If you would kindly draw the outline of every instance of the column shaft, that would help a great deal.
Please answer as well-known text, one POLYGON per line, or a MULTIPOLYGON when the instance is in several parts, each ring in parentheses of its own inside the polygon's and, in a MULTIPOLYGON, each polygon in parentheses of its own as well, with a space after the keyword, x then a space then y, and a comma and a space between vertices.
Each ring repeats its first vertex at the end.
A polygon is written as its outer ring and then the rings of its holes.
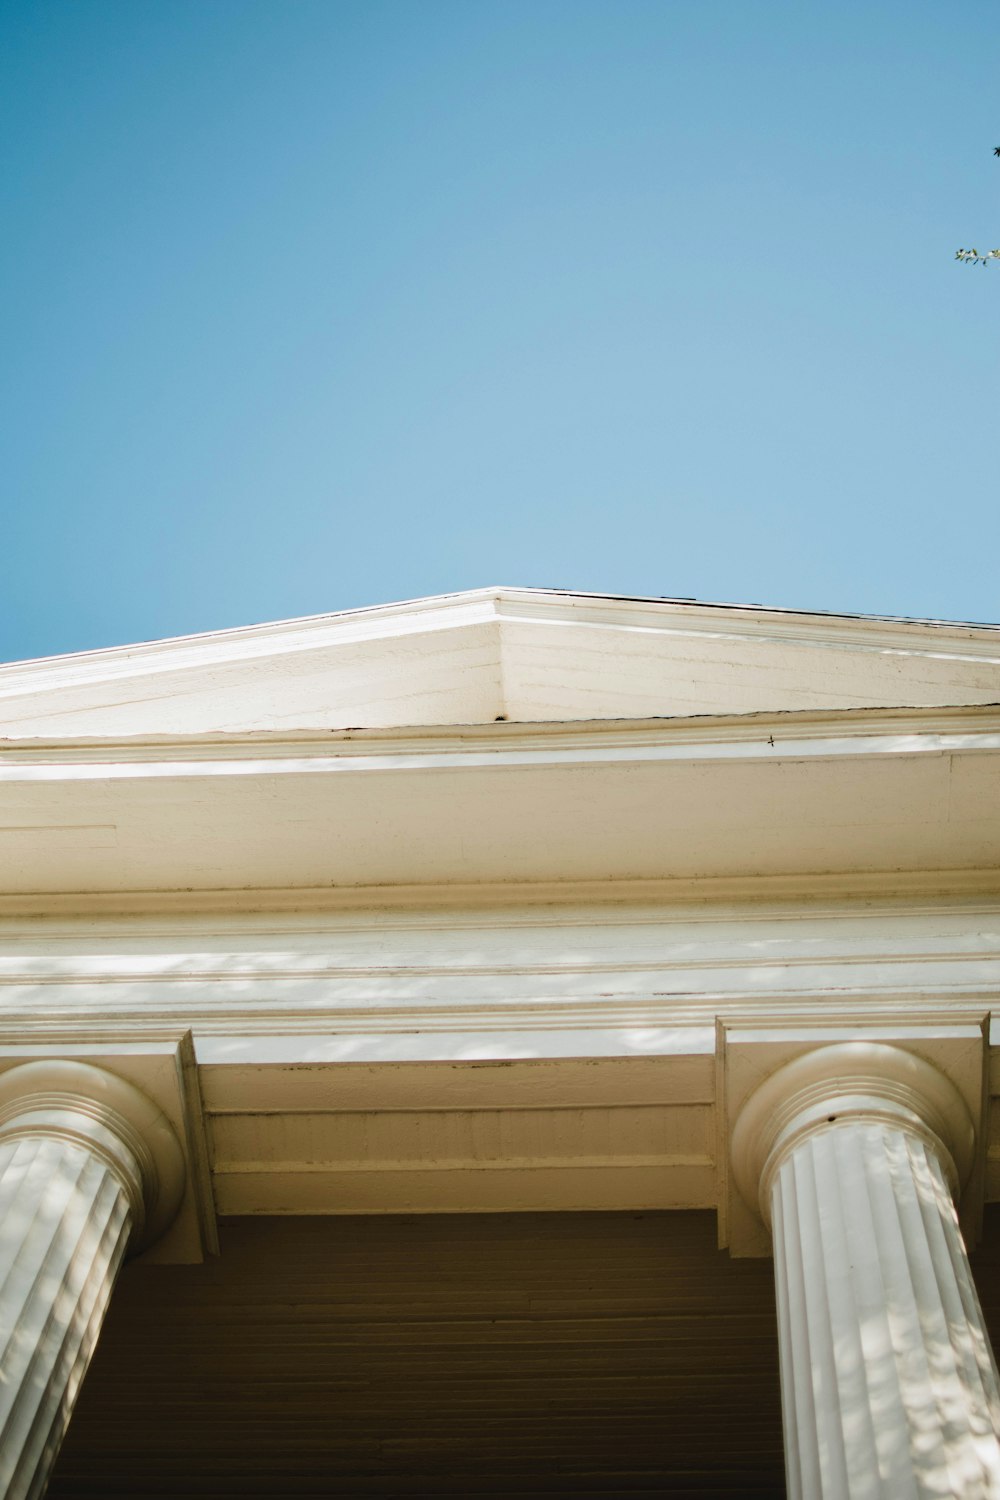
POLYGON ((943 1164, 931 1141, 893 1123, 854 1117, 806 1135, 790 1148, 771 1179, 770 1203, 774 1245, 788 1485, 790 1500, 903 1500, 961 1496, 965 1500, 996 1500, 1000 1495, 1000 1385, 943 1164))
POLYGON ((5 1500, 33 1500, 42 1495, 91 1354, 132 1229, 132 1211, 121 1177, 104 1161, 78 1142, 28 1135, 0 1141, 0 1495, 5 1500))

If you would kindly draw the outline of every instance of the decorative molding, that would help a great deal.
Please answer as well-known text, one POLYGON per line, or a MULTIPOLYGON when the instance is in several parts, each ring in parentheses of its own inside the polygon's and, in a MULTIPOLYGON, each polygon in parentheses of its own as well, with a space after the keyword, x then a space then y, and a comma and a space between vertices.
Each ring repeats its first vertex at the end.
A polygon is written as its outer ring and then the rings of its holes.
POLYGON ((760 1084, 743 1105, 733 1127, 729 1161, 736 1186, 746 1204, 770 1224, 771 1190, 775 1178, 789 1155, 813 1135, 859 1123, 877 1122, 922 1141, 938 1153, 953 1196, 957 1201, 968 1181, 975 1163, 976 1129, 967 1103, 953 1081, 924 1058, 897 1045, 867 1039, 822 1045, 783 1065, 760 1084))
POLYGON ((167 735, 21 737, 0 738, 0 779, 7 781, 49 779, 64 765, 80 780, 106 780, 122 774, 145 774, 202 775, 240 765, 243 774, 259 775, 270 771, 321 772, 337 764, 373 772, 411 768, 490 767, 502 756, 504 765, 633 763, 647 760, 762 759, 772 761, 786 755, 914 754, 996 748, 1000 740, 1000 703, 945 706, 816 708, 615 719, 510 722, 288 731, 212 732, 167 735))
POLYGON ((174 1129, 160 1108, 146 1095, 122 1077, 77 1059, 52 1058, 16 1064, 0 1074, 0 1141, 36 1138, 78 1146, 91 1154, 116 1175, 129 1200, 133 1248, 137 1250, 154 1243, 170 1227, 181 1205, 186 1183, 185 1157, 174 1129))
MULTIPOLYGON (((92 999, 68 985, 69 997, 61 1005, 52 997, 57 984, 39 985, 40 1003, 32 1007, 4 1006, 5 1023, 19 1034, 45 1042, 83 1024, 91 1041, 118 1039, 124 1025, 135 1038, 158 1037, 173 1024, 194 1029, 200 1046, 233 1038, 305 1037, 384 1039, 386 1061, 392 1059, 393 1038, 490 1034, 502 1038, 575 1034, 584 1048, 588 1036, 618 1033, 621 1055, 650 1050, 690 1052, 693 1037, 710 1038, 717 1023, 745 1019, 750 987, 680 993, 659 1000, 621 994, 597 1000, 549 997, 472 1005, 378 1004, 350 1006, 293 1005, 278 993, 268 998, 186 999, 171 1004, 153 1002, 155 976, 142 980, 142 996, 117 1000, 94 978, 92 999)), ((833 1024, 863 1004, 869 1025, 917 1024, 939 1016, 943 999, 965 1013, 974 1005, 1000 1010, 1000 990, 995 980, 974 986, 933 983, 914 989, 789 986, 783 993, 762 987, 752 995, 775 1021, 784 1017, 792 1026, 800 1020, 804 1004, 814 1004, 824 1023, 833 1024)), ((233 984, 244 987, 259 975, 233 976, 233 984)), ((699 1039, 696 1050, 712 1051, 699 1039)))
POLYGON ((82 1144, 97 1154, 128 1188, 129 1174, 117 1142, 124 1142, 128 1155, 138 1162, 143 1190, 129 1189, 133 1227, 141 1224, 131 1248, 148 1259, 170 1263, 198 1261, 217 1250, 215 1218, 199 1080, 190 1031, 162 1029, 124 1041, 120 1022, 100 1039, 89 1026, 14 1030, 9 1016, 0 1035, 0 1143, 8 1136, 39 1135, 82 1144))
MULTIPOLYGON (((212 967, 201 954, 192 954, 190 966, 184 973, 159 971, 154 967, 131 969, 116 966, 99 975, 100 984, 206 984, 217 988, 235 980, 266 979, 277 983, 311 981, 367 981, 412 977, 418 981, 459 979, 502 980, 541 978, 579 979, 650 974, 656 978, 688 972, 732 972, 749 975, 755 993, 761 988, 753 982, 761 970, 815 970, 831 963, 829 956, 778 951, 762 958, 739 948, 730 954, 628 960, 617 956, 605 959, 578 958, 549 962, 417 962, 353 963, 337 961, 254 967, 252 960, 243 966, 212 967)), ((945 939, 937 949, 907 949, 900 952, 867 951, 837 954, 834 961, 841 968, 917 965, 926 970, 937 964, 1000 962, 1000 943, 995 938, 991 943, 954 950, 945 939)), ((98 975, 53 968, 50 972, 12 969, 0 973, 0 986, 93 984, 98 975)), ((647 998, 642 990, 622 990, 625 1001, 647 998)), ((658 989, 647 992, 650 999, 664 992, 658 989)))
MULTIPOLYGON (((61 918, 207 916, 255 917, 255 930, 267 933, 269 917, 389 911, 409 915, 423 926, 438 913, 450 926, 483 919, 491 910, 533 906, 544 921, 546 906, 560 907, 559 923, 594 924, 593 911, 576 918, 562 910, 575 905, 600 906, 601 925, 703 921, 710 924, 738 912, 741 923, 765 920, 773 914, 764 908, 803 905, 808 916, 867 917, 897 910, 904 901, 914 910, 940 911, 947 900, 983 900, 982 910, 993 915, 1000 906, 1000 870, 987 869, 836 873, 600 881, 492 882, 373 886, 46 893, 0 893, 0 919, 61 918), (650 907, 646 913, 619 913, 631 905, 650 907)), ((498 914, 489 919, 492 926, 517 925, 520 919, 498 914)))
POLYGON ((966 1238, 974 1244, 980 1229, 985 1183, 989 1076, 988 1015, 941 1010, 891 1019, 866 1012, 838 1017, 759 1013, 752 1018, 720 1019, 717 1024, 716 1069, 719 1239, 737 1257, 770 1255, 770 1238, 760 1211, 761 1175, 771 1180, 786 1154, 783 1146, 822 1130, 840 1128, 845 1109, 850 1120, 863 1115, 936 1137, 953 1162, 966 1238))

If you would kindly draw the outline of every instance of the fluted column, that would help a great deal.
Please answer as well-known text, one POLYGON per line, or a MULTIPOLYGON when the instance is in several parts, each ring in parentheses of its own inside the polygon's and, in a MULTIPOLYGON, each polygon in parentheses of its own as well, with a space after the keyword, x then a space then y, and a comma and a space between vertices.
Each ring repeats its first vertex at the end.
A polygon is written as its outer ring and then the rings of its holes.
POLYGON ((972 1120, 959 1091, 933 1065, 898 1047, 862 1042, 817 1048, 774 1074, 747 1102, 733 1131, 732 1164, 740 1191, 772 1227, 777 1298, 787 1482, 790 1500, 903 1500, 958 1496, 965 1500, 996 1500, 1000 1495, 1000 1383, 957 1218, 955 1199, 972 1166, 975 1142, 972 1120))
POLYGON ((169 1224, 180 1202, 184 1181, 183 1155, 170 1124, 155 1105, 129 1083, 103 1070, 75 1062, 27 1062, 0 1075, 0 1496, 7 1500, 42 1496, 107 1308, 114 1282, 127 1251, 152 1241, 169 1224))

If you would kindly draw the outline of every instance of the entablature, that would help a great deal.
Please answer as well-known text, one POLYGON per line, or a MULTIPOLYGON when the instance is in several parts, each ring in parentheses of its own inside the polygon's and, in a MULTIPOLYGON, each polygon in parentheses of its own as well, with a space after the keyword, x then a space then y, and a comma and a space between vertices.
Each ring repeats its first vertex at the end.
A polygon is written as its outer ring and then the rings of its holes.
POLYGON ((4 890, 11 893, 427 886, 463 883, 721 879, 996 868, 1000 862, 1000 712, 994 706, 919 711, 869 709, 685 719, 537 725, 504 724, 300 735, 203 736, 107 741, 17 741, 0 746, 4 890))

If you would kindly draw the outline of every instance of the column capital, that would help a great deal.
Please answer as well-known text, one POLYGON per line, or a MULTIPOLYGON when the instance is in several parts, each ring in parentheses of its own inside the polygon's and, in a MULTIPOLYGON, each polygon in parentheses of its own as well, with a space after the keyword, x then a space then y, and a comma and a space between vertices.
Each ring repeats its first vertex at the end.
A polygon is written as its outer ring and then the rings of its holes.
POLYGON ((142 1217, 145 1228, 130 1235, 130 1253, 142 1253, 144 1260, 163 1264, 196 1263, 218 1250, 205 1118, 193 1041, 188 1028, 166 1029, 147 1034, 121 1033, 103 1039, 87 1027, 63 1028, 56 1034, 42 1025, 24 1025, 17 1029, 0 1027, 0 1136, 46 1133, 13 1124, 13 1116, 25 1114, 21 1093, 62 1093, 76 1096, 76 1107, 60 1119, 35 1120, 56 1139, 81 1141, 90 1149, 101 1138, 109 1155, 96 1154, 113 1169, 127 1194, 134 1226, 142 1217), (179 1201, 175 1201, 179 1150, 182 1188, 179 1201), (101 1121, 101 1111, 107 1108, 118 1118, 101 1121), (137 1164, 133 1170, 127 1166, 129 1156, 137 1164), (137 1149, 133 1137, 144 1143, 137 1149))
POLYGON ((819 1133, 864 1121, 894 1126, 932 1146, 958 1205, 966 1240, 974 1244, 980 1228, 985 1169, 984 1151, 988 1053, 983 1013, 927 1013, 900 1024, 873 1023, 868 1016, 845 1012, 824 1017, 791 1014, 728 1019, 719 1022, 717 1044, 719 1242, 737 1256, 770 1256, 770 1184, 795 1144, 819 1133))
POLYGON ((807 1137, 858 1121, 886 1123, 923 1140, 938 1156, 955 1200, 959 1198, 975 1162, 976 1131, 969 1109, 958 1088, 942 1071, 917 1053, 883 1042, 860 1040, 827 1044, 786 1063, 761 1083, 745 1102, 734 1125, 731 1143, 731 1168, 740 1196, 770 1226, 772 1182, 784 1159, 807 1137))
POLYGON ((0 1143, 15 1139, 38 1137, 81 1145, 111 1169, 127 1196, 132 1216, 131 1250, 141 1250, 156 1241, 173 1222, 184 1196, 186 1176, 185 1156, 173 1127, 160 1108, 133 1084, 101 1067, 77 1060, 51 1058, 20 1063, 0 1074, 0 1143))

